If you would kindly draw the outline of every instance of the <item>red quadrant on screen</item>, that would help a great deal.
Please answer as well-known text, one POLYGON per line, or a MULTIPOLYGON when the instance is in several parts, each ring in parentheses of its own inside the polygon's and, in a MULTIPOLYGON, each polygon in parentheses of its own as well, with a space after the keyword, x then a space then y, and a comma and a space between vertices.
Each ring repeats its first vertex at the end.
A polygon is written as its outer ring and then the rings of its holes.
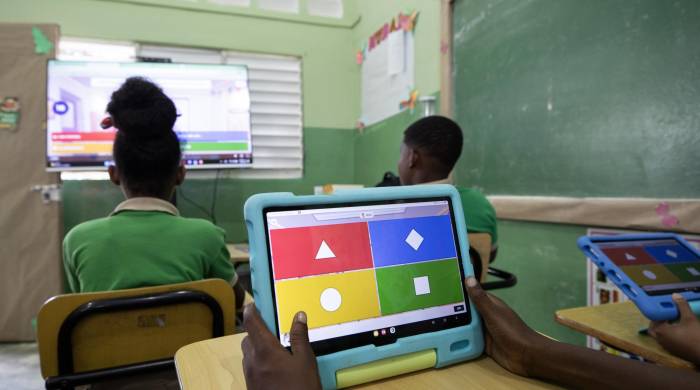
POLYGON ((282 229, 274 229, 270 231, 273 264, 275 280, 371 268, 372 264, 368 227, 366 223, 352 223, 309 227, 282 229))
POLYGON ((628 266, 646 264, 656 264, 656 261, 645 251, 643 247, 619 247, 617 248, 608 248, 602 249, 609 259, 619 266, 628 266))

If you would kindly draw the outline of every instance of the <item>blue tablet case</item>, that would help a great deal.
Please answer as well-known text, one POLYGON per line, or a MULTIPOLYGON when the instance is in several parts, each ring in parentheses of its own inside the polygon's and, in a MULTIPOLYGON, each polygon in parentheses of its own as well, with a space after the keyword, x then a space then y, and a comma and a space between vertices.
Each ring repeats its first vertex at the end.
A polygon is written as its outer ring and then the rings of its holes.
MULTIPOLYGON (((688 250, 700 256, 700 252, 686 241, 679 235, 668 233, 652 233, 648 234, 627 234, 611 236, 581 236, 577 242, 578 246, 593 263, 597 265, 606 276, 610 280, 626 294, 646 317, 654 321, 671 320, 678 318, 679 314, 676 306, 672 299, 670 294, 653 296, 648 295, 611 260, 597 247, 596 243, 644 240, 675 239, 688 250)), ((700 314, 700 292, 681 292, 680 294, 688 301, 692 309, 696 314, 700 314)))
MULTIPOLYGON (((423 186, 389 187, 342 191, 332 195, 306 196, 296 196, 291 193, 271 193, 254 195, 247 200, 244 207, 244 214, 247 227, 250 247, 250 263, 253 292, 256 305, 268 328, 274 333, 276 328, 272 289, 265 229, 263 219, 263 209, 271 207, 299 206, 329 204, 345 204, 354 202, 441 197, 450 197, 453 209, 463 266, 466 276, 473 275, 473 269, 469 259, 469 247, 463 211, 459 194, 452 185, 425 185, 423 186)), ((317 357, 322 386, 328 388, 337 388, 336 373, 341 370, 380 360, 428 350, 434 350, 436 357, 435 367, 440 367, 481 356, 484 346, 480 318, 470 301, 472 321, 469 325, 402 338, 392 344, 381 346, 368 345, 317 357)))

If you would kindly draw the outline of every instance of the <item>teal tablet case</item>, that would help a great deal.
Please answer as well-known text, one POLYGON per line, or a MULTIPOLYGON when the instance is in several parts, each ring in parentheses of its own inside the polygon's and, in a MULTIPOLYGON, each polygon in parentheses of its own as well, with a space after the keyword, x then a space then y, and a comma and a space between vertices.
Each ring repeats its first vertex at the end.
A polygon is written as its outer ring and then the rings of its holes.
MULTIPOLYGON (((296 196, 291 193, 271 193, 254 195, 247 200, 244 207, 244 214, 248 232, 250 248, 250 263, 253 292, 256 305, 268 328, 276 335, 276 328, 270 271, 263 213, 264 208, 276 207, 339 204, 359 202, 438 197, 450 197, 451 199, 464 272, 468 276, 473 275, 473 269, 469 259, 469 247, 465 220, 460 197, 455 188, 450 185, 424 185, 419 186, 389 187, 342 191, 332 195, 304 196, 296 196)), ((338 387, 337 374, 341 370, 381 360, 414 354, 421 351, 433 351, 436 357, 434 367, 440 367, 481 356, 484 346, 480 317, 470 301, 472 320, 469 325, 402 338, 392 344, 381 346, 367 345, 317 357, 321 381, 324 388, 329 389, 338 387)), ((377 379, 376 375, 368 379, 377 379)), ((360 369, 355 371, 364 372, 360 369)))

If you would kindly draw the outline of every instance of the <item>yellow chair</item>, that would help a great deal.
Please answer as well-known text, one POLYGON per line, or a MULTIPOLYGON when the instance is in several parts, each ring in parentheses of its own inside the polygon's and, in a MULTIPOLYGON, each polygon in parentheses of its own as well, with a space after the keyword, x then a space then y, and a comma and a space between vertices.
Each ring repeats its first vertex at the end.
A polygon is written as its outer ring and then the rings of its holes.
POLYGON ((199 281, 151 287, 103 292, 59 295, 48 300, 40 309, 37 328, 41 370, 47 389, 67 388, 116 378, 174 369, 174 355, 179 348, 197 341, 233 334, 235 327, 235 296, 230 284, 220 279, 209 279, 199 281))
POLYGON ((469 252, 471 261, 474 268, 474 272, 485 290, 497 289, 511 287, 517 284, 517 277, 513 274, 503 270, 495 268, 489 265, 495 260, 497 251, 492 250, 491 237, 489 233, 468 233, 470 248, 469 252), (501 280, 486 282, 488 274, 501 280))

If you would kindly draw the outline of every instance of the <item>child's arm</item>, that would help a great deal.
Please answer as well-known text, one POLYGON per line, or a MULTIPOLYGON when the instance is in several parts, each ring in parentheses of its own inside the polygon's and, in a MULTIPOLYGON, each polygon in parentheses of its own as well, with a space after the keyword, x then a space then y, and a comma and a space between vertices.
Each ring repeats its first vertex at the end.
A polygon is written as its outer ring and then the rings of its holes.
POLYGON ((515 312, 499 299, 484 292, 474 278, 468 278, 467 285, 469 295, 483 318, 487 354, 505 368, 517 374, 544 379, 575 388, 588 388, 649 389, 653 388, 696 389, 700 387, 700 374, 691 371, 669 368, 618 357, 602 352, 551 340, 535 332, 526 325, 515 312))
POLYGON ((242 309, 246 293, 242 286, 238 282, 238 276, 236 273, 230 258, 230 254, 226 246, 222 233, 220 249, 218 253, 211 263, 208 277, 213 278, 221 278, 231 283, 235 298, 236 309, 239 313, 242 309))
POLYGON ((649 327, 649 334, 653 337, 667 350, 675 355, 691 362, 700 368, 700 321, 692 311, 687 301, 679 294, 673 294, 672 298, 675 302, 678 308, 680 315, 679 321, 674 323, 668 322, 652 322, 649 327))

